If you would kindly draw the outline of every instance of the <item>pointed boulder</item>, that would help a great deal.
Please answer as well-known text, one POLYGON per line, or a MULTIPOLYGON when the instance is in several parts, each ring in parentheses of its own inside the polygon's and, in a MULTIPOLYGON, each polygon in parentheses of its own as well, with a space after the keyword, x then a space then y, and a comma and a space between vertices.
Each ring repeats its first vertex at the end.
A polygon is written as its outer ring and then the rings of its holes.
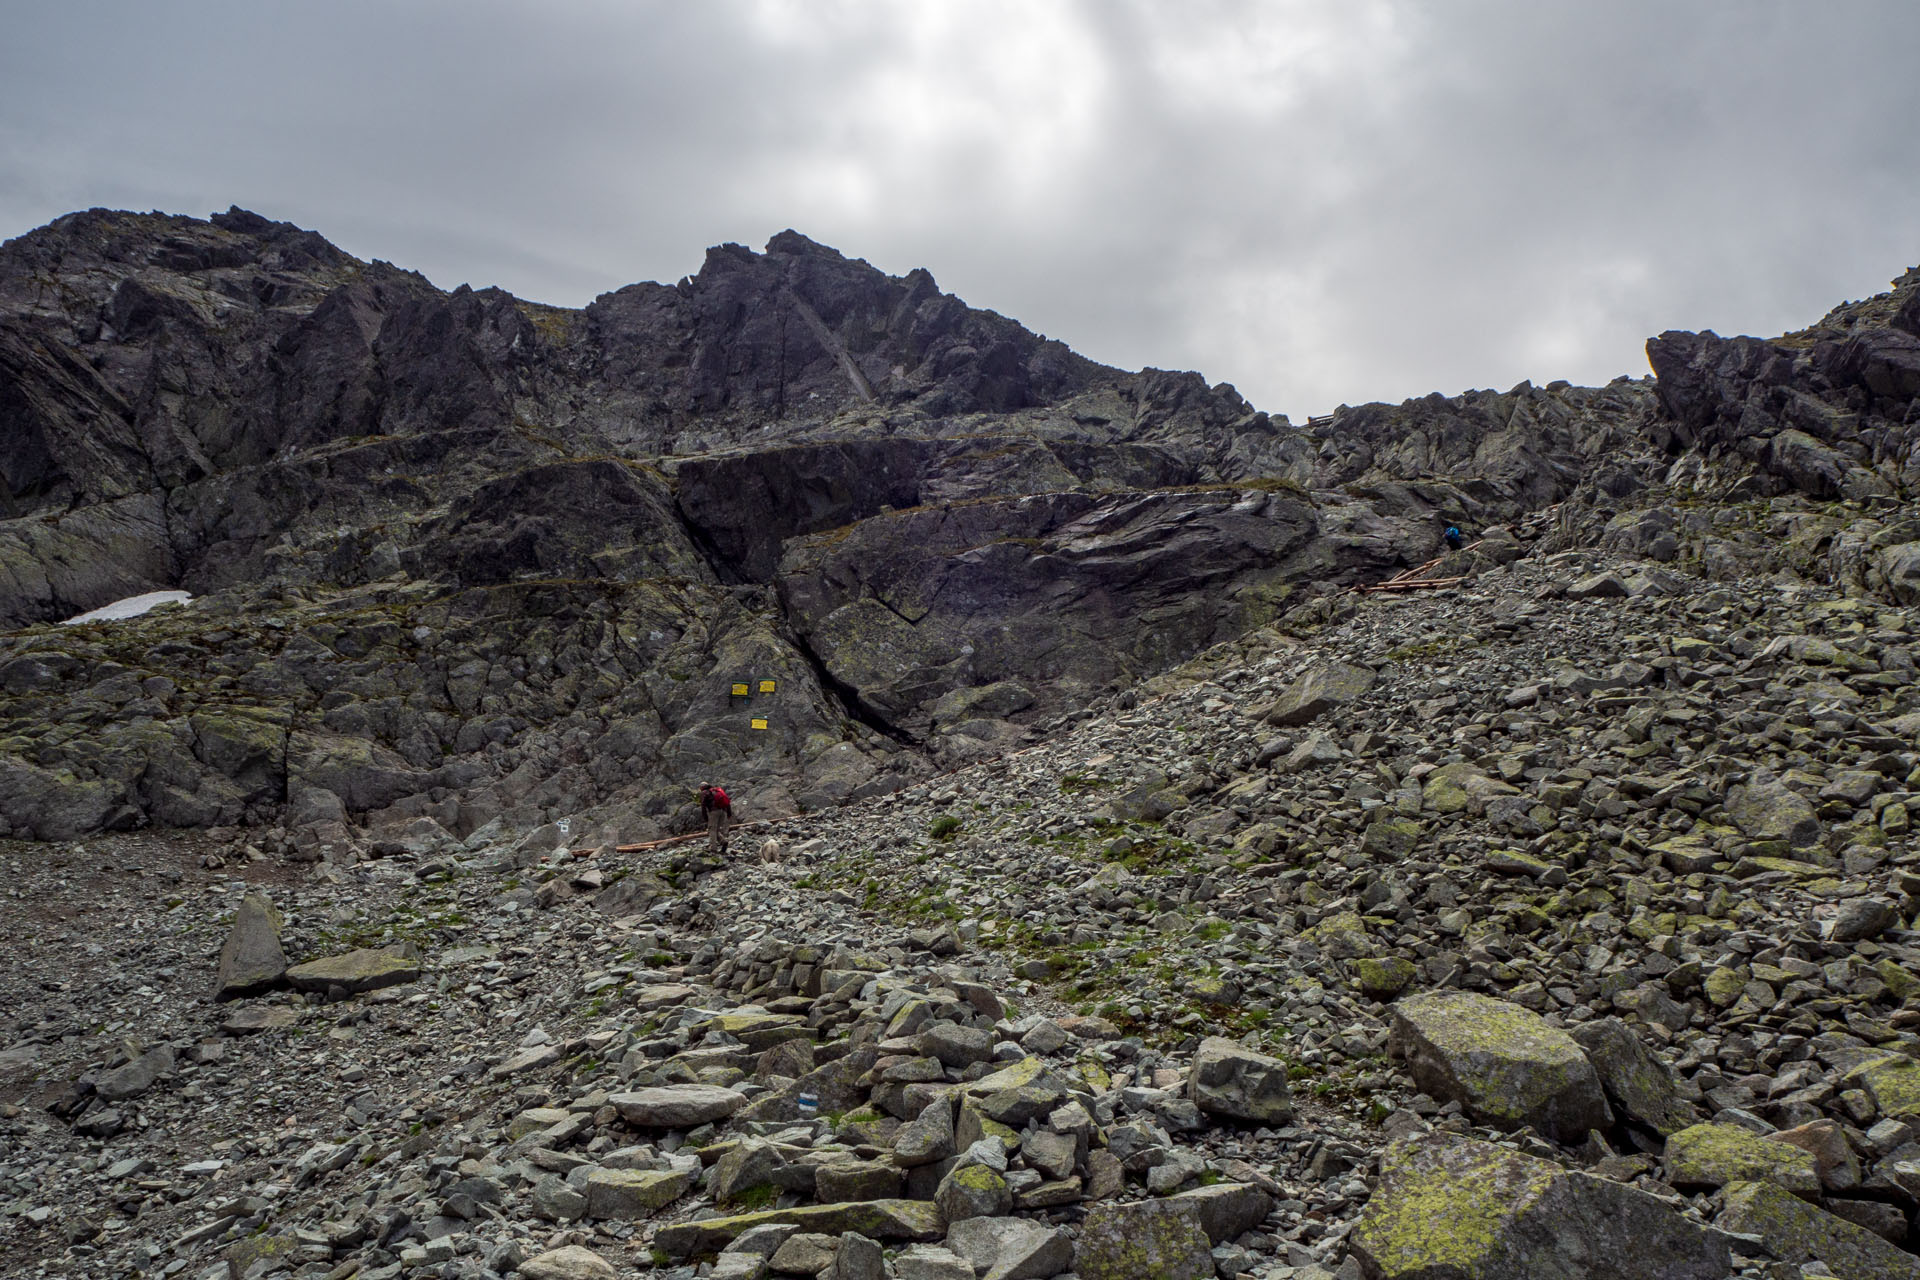
POLYGON ((279 937, 283 922, 280 912, 264 894, 250 893, 242 901, 219 957, 214 999, 221 1002, 262 993, 280 984, 289 968, 279 937))

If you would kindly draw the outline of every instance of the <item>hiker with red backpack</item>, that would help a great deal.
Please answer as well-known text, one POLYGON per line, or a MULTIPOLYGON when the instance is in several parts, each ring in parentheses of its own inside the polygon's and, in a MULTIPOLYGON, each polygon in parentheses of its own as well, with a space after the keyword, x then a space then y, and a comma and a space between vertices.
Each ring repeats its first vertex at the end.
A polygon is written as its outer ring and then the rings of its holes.
POLYGON ((707 782, 700 789, 700 803, 702 812, 706 819, 710 850, 721 855, 727 852, 728 832, 732 818, 730 798, 724 788, 707 782))

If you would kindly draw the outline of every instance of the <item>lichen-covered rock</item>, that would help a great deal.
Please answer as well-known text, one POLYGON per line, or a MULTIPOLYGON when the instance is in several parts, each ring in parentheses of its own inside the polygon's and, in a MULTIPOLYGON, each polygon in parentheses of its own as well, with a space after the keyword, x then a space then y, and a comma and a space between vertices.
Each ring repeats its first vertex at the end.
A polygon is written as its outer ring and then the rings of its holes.
POLYGON ((589 1248, 579 1245, 568 1245, 527 1258, 520 1263, 516 1274, 526 1280, 616 1280, 617 1273, 613 1265, 589 1248))
POLYGON ((1716 1225, 1727 1231, 1760 1236, 1771 1254, 1793 1265, 1822 1262, 1834 1273, 1852 1280, 1915 1280, 1920 1277, 1920 1260, 1862 1227, 1839 1218, 1770 1183, 1748 1182, 1729 1185, 1724 1192, 1724 1207, 1716 1225))
POLYGON ((1920 1063, 1904 1055, 1887 1055, 1861 1063, 1846 1073, 1842 1082, 1867 1091, 1881 1118, 1900 1120, 1920 1119, 1920 1063))
POLYGON ((1722 1123, 1700 1123, 1678 1131, 1667 1139, 1664 1156, 1668 1181, 1683 1189, 1716 1189, 1737 1181, 1767 1181, 1803 1197, 1816 1198, 1822 1188, 1813 1154, 1799 1147, 1764 1137, 1738 1125, 1722 1123))
POLYGON ((660 1228, 655 1234, 654 1245, 675 1258, 715 1252, 747 1230, 767 1224, 792 1225, 803 1231, 837 1235, 852 1230, 875 1240, 929 1242, 943 1238, 946 1222, 931 1202, 908 1200, 884 1200, 844 1204, 809 1205, 676 1223, 660 1228))
POLYGON ((714 1085, 683 1084, 647 1088, 611 1095, 607 1100, 629 1124, 647 1128, 690 1128, 730 1116, 745 1105, 747 1099, 737 1091, 714 1085))
POLYGON ((1699 1121, 1698 1109, 1681 1097, 1673 1071, 1655 1058, 1629 1026, 1618 1018, 1610 1017, 1578 1025, 1569 1033, 1591 1061, 1607 1094, 1627 1117, 1665 1137, 1699 1121))
POLYGON ((1630 1187, 1490 1144, 1442 1134, 1393 1143, 1382 1157, 1380 1181, 1349 1241, 1366 1280, 1536 1280, 1540 1277, 1578 1277, 1582 1280, 1724 1280, 1731 1262, 1726 1244, 1654 1197, 1630 1187))
POLYGON ((1285 1124, 1293 1112, 1285 1062, 1253 1051, 1222 1037, 1207 1037, 1195 1052, 1188 1080, 1188 1097, 1204 1112, 1234 1120, 1262 1124, 1285 1124))
POLYGON ((1265 714, 1265 722, 1278 726, 1296 726, 1306 724, 1331 710, 1357 701, 1372 687, 1377 675, 1370 668, 1329 659, 1317 663, 1301 675, 1265 714))
POLYGON ((1744 835, 1756 840, 1784 842, 1795 849, 1813 845, 1820 837, 1820 823, 1810 802, 1768 775, 1731 790, 1725 802, 1728 814, 1744 835))
POLYGON ((587 1200, 587 1216, 598 1219, 637 1220, 648 1217, 683 1194, 691 1184, 691 1175, 685 1172, 671 1171, 600 1169, 587 1174, 584 1189, 587 1200))
POLYGON ((1084 1280, 1202 1280, 1215 1274, 1211 1246, 1197 1206, 1173 1200, 1097 1205, 1088 1213, 1074 1251, 1074 1271, 1084 1280))
POLYGON ((1349 970, 1357 987, 1367 996, 1376 1000, 1391 1000, 1397 998, 1413 980, 1418 971, 1412 962, 1401 956, 1389 956, 1380 958, 1358 957, 1348 962, 1349 970))
POLYGON ((243 898, 219 957, 214 997, 218 1002, 259 994, 278 984, 287 972, 287 961, 280 941, 281 913, 264 894, 250 893, 243 898))
POLYGON ((421 973, 419 950, 412 942, 401 942, 380 948, 365 948, 296 965, 286 971, 286 979, 295 989, 305 992, 323 993, 336 986, 350 993, 361 993, 417 980, 421 973))
POLYGON ((1417 1086, 1438 1099, 1459 1101, 1476 1120, 1498 1127, 1515 1128, 1526 1124, 1559 1141, 1576 1141, 1607 1123, 1608 1113, 1598 1074, 1574 1039, 1520 1006, 1474 993, 1427 993, 1403 999, 1391 1007, 1394 1018, 1388 1051, 1406 1060, 1417 1086))
POLYGON ((1518 795, 1515 787, 1466 762, 1456 762, 1441 766, 1428 776, 1423 785, 1423 802, 1426 807, 1441 815, 1479 812, 1491 798, 1518 795))
POLYGON ((973 1217, 1006 1215, 1012 1208, 1012 1194, 1005 1177, 994 1169, 981 1164, 964 1164, 955 1168, 942 1179, 935 1192, 934 1201, 944 1219, 950 1222, 973 1217))

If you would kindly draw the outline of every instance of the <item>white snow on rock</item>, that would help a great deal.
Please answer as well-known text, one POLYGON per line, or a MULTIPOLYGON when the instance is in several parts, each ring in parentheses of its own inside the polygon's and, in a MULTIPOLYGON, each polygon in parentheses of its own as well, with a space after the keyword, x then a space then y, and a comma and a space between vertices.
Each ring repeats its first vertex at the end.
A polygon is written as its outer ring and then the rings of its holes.
POLYGON ((170 604, 184 604, 192 598, 191 593, 183 590, 163 590, 122 599, 65 620, 62 625, 129 619, 140 616, 159 606, 170 604))

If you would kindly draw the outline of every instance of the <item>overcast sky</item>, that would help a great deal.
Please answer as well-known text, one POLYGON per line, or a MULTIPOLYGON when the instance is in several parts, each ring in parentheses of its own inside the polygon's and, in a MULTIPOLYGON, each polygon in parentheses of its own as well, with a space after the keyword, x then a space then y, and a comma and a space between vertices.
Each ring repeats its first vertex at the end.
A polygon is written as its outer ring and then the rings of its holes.
POLYGON ((94 204, 205 215, 233 203, 317 229, 351 252, 419 269, 441 286, 498 284, 528 298, 574 306, 635 279, 673 280, 696 269, 710 243, 763 244, 788 226, 897 275, 924 265, 946 289, 1114 365, 1193 368, 1296 420, 1346 402, 1644 372, 1643 339, 1668 327, 1771 334, 1811 322, 1834 303, 1875 293, 1920 256, 1920 4, 1910 0, 1273 1, 869 0, 217 3, 0 0, 0 239, 94 204))

